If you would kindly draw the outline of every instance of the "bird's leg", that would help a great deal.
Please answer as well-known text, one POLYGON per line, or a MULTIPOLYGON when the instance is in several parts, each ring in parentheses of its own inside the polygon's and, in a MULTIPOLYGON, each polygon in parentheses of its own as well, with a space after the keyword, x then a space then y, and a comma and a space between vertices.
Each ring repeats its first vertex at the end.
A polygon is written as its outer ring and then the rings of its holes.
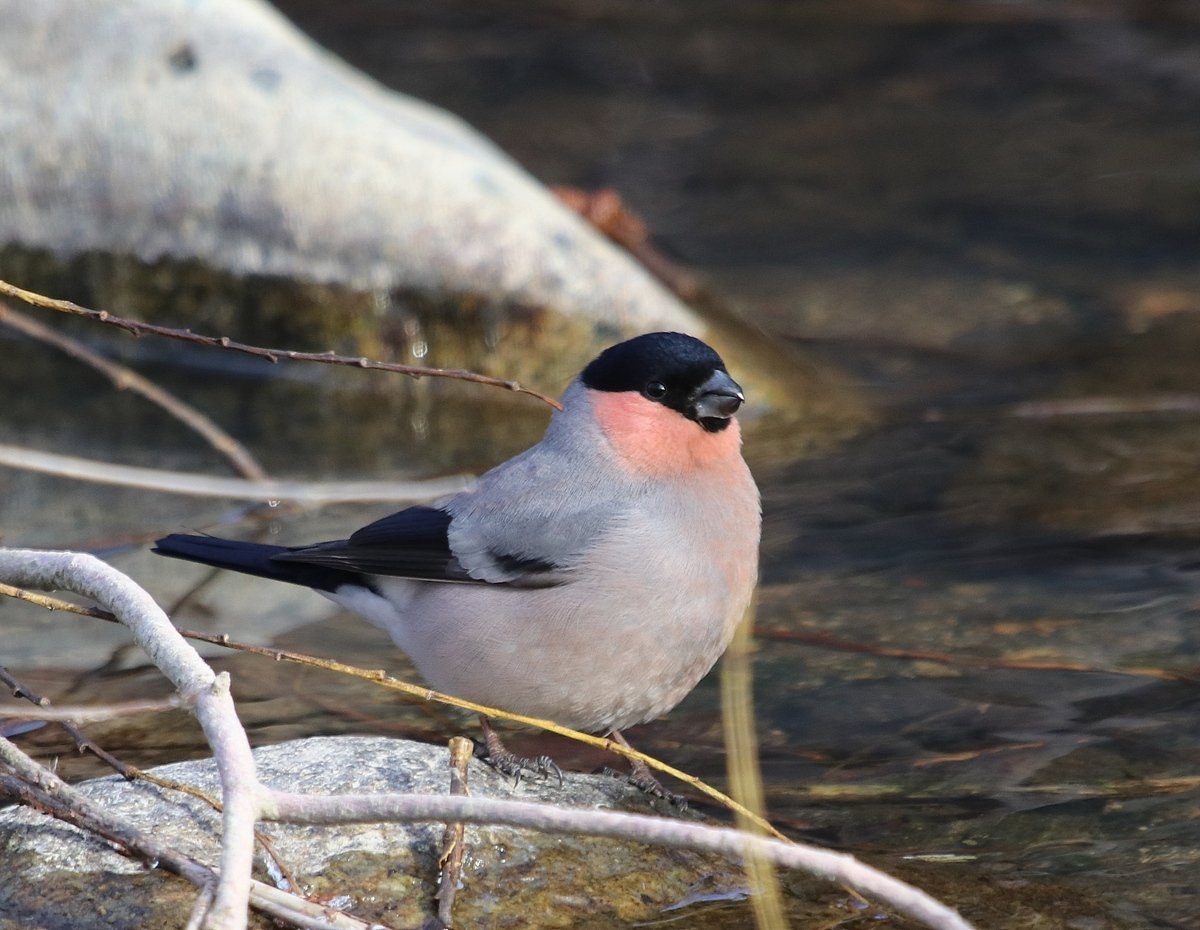
POLYGON ((487 717, 481 715, 480 720, 486 752, 485 761, 501 773, 513 776, 518 784, 523 772, 534 772, 543 776, 552 774, 556 776, 561 787, 563 780, 562 772, 555 762, 547 755, 530 758, 517 756, 506 748, 498 734, 493 730, 487 717))
MULTIPOLYGON (((634 786, 652 796, 664 799, 669 803, 683 810, 687 808, 687 800, 680 795, 667 791, 642 760, 635 758, 628 758, 631 770, 627 779, 634 786)), ((619 730, 613 729, 609 735, 615 742, 628 749, 634 749, 619 730)))

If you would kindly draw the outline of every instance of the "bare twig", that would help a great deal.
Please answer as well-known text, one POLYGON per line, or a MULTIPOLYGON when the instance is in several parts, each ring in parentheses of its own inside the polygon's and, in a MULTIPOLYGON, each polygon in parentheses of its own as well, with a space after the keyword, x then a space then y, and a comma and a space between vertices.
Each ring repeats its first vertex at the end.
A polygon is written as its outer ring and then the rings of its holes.
POLYGON ((751 854, 786 868, 800 869, 846 885, 938 930, 970 930, 970 924, 949 908, 919 890, 866 865, 848 855, 801 844, 657 816, 557 807, 545 804, 477 797, 384 794, 372 795, 310 796, 268 790, 263 799, 262 819, 314 824, 389 821, 463 821, 476 824, 499 824, 548 832, 610 837, 719 853, 735 860, 751 854))
POLYGON ((36 809, 98 835, 150 863, 162 866, 202 887, 212 881, 212 872, 206 866, 111 816, 82 796, 55 775, 29 758, 8 740, 0 738, 0 762, 16 776, 3 776, 5 790, 36 809))
MULTIPOLYGON (((1193 416, 1200 413, 1200 394, 1169 393, 1138 396, 1090 396, 1026 401, 986 411, 986 413, 1012 419, 1044 420, 1079 417, 1124 416, 1148 414, 1178 414, 1193 416)), ((923 410, 922 417, 926 422, 943 422, 978 416, 979 412, 975 410, 936 408, 923 410)))
MULTIPOLYGON (((82 731, 71 718, 58 721, 74 742, 78 753, 89 752, 127 779, 133 778, 134 769, 103 749, 82 731)), ((27 686, 17 681, 6 668, 0 667, 0 680, 11 688, 15 697, 23 697, 38 707, 39 711, 31 713, 27 711, 19 712, 14 711, 12 715, 42 720, 49 719, 41 714, 56 712, 48 710, 51 704, 49 699, 36 693, 27 686)), ((9 716, 1 711, 0 716, 9 716)))
MULTIPOLYGON (((166 790, 178 792, 195 798, 219 813, 224 810, 221 802, 208 793, 194 786, 133 766, 125 765, 122 773, 130 780, 141 780, 166 790)), ((268 834, 256 828, 255 838, 287 882, 292 891, 300 888, 290 868, 278 853, 268 834)))
POLYGON ((461 490, 468 483, 466 477, 452 477, 409 482, 379 481, 341 482, 255 481, 121 465, 0 444, 0 465, 80 480, 179 494, 249 500, 286 500, 312 504, 357 501, 408 501, 429 499, 461 490))
POLYGON ((15 718, 25 718, 44 721, 86 723, 118 719, 132 714, 157 713, 182 707, 184 702, 177 694, 163 699, 132 701, 90 707, 84 706, 42 706, 32 710, 21 708, 0 708, 0 719, 15 718))
MULTIPOLYGON (((721 663, 720 683, 723 735, 727 753, 727 772, 732 796, 762 820, 767 819, 759 760, 752 692, 751 651, 751 635, 756 607, 752 604, 747 607, 721 663)), ((756 930, 784 930, 787 926, 778 878, 770 862, 748 846, 744 857, 747 876, 753 892, 751 900, 756 930)), ((760 831, 756 822, 738 814, 736 824, 749 835, 760 831)))
POLYGON ((118 390, 132 390, 160 407, 197 433, 228 459, 234 468, 245 478, 256 481, 266 481, 270 477, 244 446, 223 430, 209 417, 126 366, 114 362, 99 355, 81 343, 14 310, 0 301, 0 321, 30 337, 52 346, 95 369, 107 377, 118 390))
POLYGON ((671 262, 652 245, 649 229, 641 218, 625 206, 617 192, 610 188, 590 191, 568 186, 555 186, 550 190, 564 205, 580 214, 594 227, 627 251, 649 271, 684 301, 691 301, 699 295, 699 285, 694 277, 671 262))
POLYGON ((888 646, 845 639, 821 632, 806 630, 787 630, 757 627, 753 634, 760 639, 802 643, 832 650, 892 658, 974 668, 1040 671, 1062 671, 1084 673, 1097 673, 1175 681, 1196 682, 1197 674, 1150 667, 1094 666, 1062 661, 1014 660, 945 653, 935 651, 888 646))
MULTIPOLYGON (((105 839, 130 855, 136 856, 153 867, 161 867, 190 881, 200 889, 189 927, 202 928, 211 914, 217 878, 211 867, 110 816, 5 740, 0 739, 0 761, 17 774, 11 776, 0 773, 0 795, 7 795, 34 809, 105 839)), ((294 894, 251 880, 249 884, 249 904, 275 918, 310 930, 388 930, 383 925, 361 921, 347 915, 333 913, 294 894)))
POLYGON ((220 772, 225 809, 222 819, 223 844, 217 888, 205 925, 216 930, 244 930, 254 844, 253 833, 258 804, 258 787, 248 740, 235 712, 227 674, 216 675, 181 637, 151 597, 128 578, 98 559, 86 554, 0 549, 0 578, 17 585, 56 590, 72 590, 102 604, 126 625, 138 644, 187 700, 195 701, 194 712, 206 736, 220 772))
POLYGON ((331 351, 318 353, 259 347, 239 342, 226 337, 217 337, 197 334, 187 330, 146 323, 115 316, 107 312, 86 308, 69 301, 50 298, 0 280, 0 292, 33 305, 86 318, 119 328, 135 336, 152 335, 254 356, 273 363, 283 360, 312 362, 394 372, 417 379, 425 377, 452 379, 497 387, 536 398, 556 409, 561 409, 559 402, 516 381, 492 377, 465 370, 431 368, 378 361, 362 357, 342 356, 331 351))
MULTIPOLYGON (((144 770, 131 766, 132 778, 148 782, 166 790, 178 792, 193 797, 207 805, 217 812, 223 811, 223 804, 210 794, 194 786, 144 770)), ((256 828, 255 837, 288 885, 288 890, 297 891, 300 886, 290 868, 276 850, 270 837, 264 832, 256 828)))
MULTIPOLYGON (((736 814, 743 816, 770 835, 783 838, 782 834, 760 816, 697 777, 611 739, 577 731, 548 720, 524 716, 462 699, 403 681, 386 674, 382 669, 365 669, 328 659, 235 641, 225 634, 213 634, 179 628, 177 633, 186 638, 311 667, 319 668, 371 681, 379 686, 404 693, 423 701, 434 701, 476 713, 538 728, 632 759, 636 759, 688 785, 736 814)), ((0 595, 12 596, 52 610, 62 610, 111 622, 120 622, 112 614, 0 583, 0 595)))
MULTIPOLYGON (((438 903, 438 919, 446 929, 453 926, 452 917, 453 907, 461 877, 465 851, 464 847, 465 825, 457 821, 446 824, 439 861, 440 870, 438 890, 436 896, 438 903)), ((473 745, 471 741, 462 737, 453 737, 450 741, 450 794, 456 796, 469 796, 468 783, 468 768, 473 755, 473 745)))
MULTIPOLYGON (((258 781, 247 741, 230 697, 228 675, 215 675, 177 633, 149 595, 111 567, 88 555, 0 549, 0 577, 21 585, 77 591, 107 606, 131 631, 135 639, 187 699, 195 701, 195 712, 214 754, 223 790, 222 849, 215 894, 201 926, 210 930, 244 930, 250 896, 254 822, 260 818, 308 823, 339 823, 384 820, 492 823, 558 832, 580 833, 713 851, 735 857, 759 857, 787 867, 801 868, 846 884, 940 930, 969 930, 970 925, 955 912, 922 892, 842 854, 729 830, 652 817, 468 797, 393 795, 309 797, 270 790, 258 781)), ((0 759, 39 790, 54 795, 66 788, 55 775, 36 765, 6 740, 0 740, 0 759)), ((492 713, 492 709, 459 701, 477 712, 492 713)), ((529 720, 542 727, 549 722, 529 720)))

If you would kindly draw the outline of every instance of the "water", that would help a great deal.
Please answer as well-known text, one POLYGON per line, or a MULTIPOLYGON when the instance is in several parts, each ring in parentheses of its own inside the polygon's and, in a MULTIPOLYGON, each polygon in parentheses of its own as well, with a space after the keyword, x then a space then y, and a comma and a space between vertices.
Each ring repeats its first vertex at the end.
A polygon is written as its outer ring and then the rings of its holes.
MULTIPOLYGON (((804 457, 766 428, 749 430, 748 450, 765 495, 764 559, 755 691, 770 812, 791 833, 858 854, 923 885, 987 928, 1197 926, 1200 763, 1200 524, 1197 411, 1200 275, 1193 252, 1200 206, 1200 28, 1189 6, 1165 4, 1073 17, 1045 4, 574 4, 333 6, 295 1, 282 7, 327 45, 385 82, 462 114, 548 183, 615 187, 648 223, 662 253, 687 265, 755 325, 861 388, 873 411, 869 425, 804 457)), ((523 446, 544 424, 544 410, 510 401, 464 429, 479 396, 441 388, 368 390, 341 379, 273 380, 231 372, 162 377, 197 396, 275 472, 306 477, 404 477, 486 465, 523 446)), ((183 526, 207 529, 239 516, 218 505, 77 486, 3 472, 5 541, 100 547, 167 601, 192 580, 164 576, 132 542, 183 526)), ((164 419, 71 368, 51 382, 32 382, 46 350, 8 344, 9 359, 27 358, 2 429, 35 445, 155 465, 217 469, 220 459, 164 419)), ((439 709, 404 710, 369 688, 247 657, 226 658, 256 740, 362 729, 441 740, 465 723, 439 709)), ((179 621, 378 666, 381 636, 310 598, 253 582, 219 581, 197 596, 179 621)), ((160 686, 138 660, 79 624, 83 634, 46 636, 14 666, 59 699, 134 697, 160 686), (94 667, 112 652, 110 667, 66 687, 62 671, 94 667)), ((705 778, 722 778, 715 682, 707 682, 669 718, 632 734, 635 744, 705 778)), ((115 727, 96 736, 107 748, 156 761, 200 751, 195 733, 115 727)), ((270 529, 288 541, 335 537, 382 510, 368 506, 282 514, 270 529)), ((531 736, 523 746, 586 768, 598 760, 531 736)), ((48 731, 30 739, 49 754, 64 748, 48 731)))

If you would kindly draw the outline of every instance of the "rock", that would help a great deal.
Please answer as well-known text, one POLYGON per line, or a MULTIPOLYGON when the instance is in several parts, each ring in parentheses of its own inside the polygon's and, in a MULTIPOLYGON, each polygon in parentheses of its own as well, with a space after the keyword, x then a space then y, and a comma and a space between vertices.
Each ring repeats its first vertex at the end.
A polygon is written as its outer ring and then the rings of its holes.
MULTIPOLYGON (((722 860, 695 853, 585 837, 555 836, 505 828, 466 828, 467 859, 455 911, 463 926, 529 925, 529 914, 553 915, 554 926, 610 926, 659 918, 665 908, 696 897, 701 885, 706 896, 736 897, 745 882, 739 870, 722 860)), ((119 855, 106 843, 28 809, 0 810, 0 928, 184 926, 194 895, 193 887, 182 879, 119 855)), ((342 898, 355 916, 396 926, 419 926, 435 912, 441 824, 394 824, 323 827, 264 824, 277 852, 309 894, 325 899, 342 898)), ((448 752, 441 747, 374 737, 326 737, 260 748, 254 752, 260 779, 274 787, 317 794, 389 792, 448 793, 448 752)), ((197 799, 142 782, 129 783, 115 776, 83 783, 78 790, 104 810, 211 864, 217 858, 218 815, 197 799)), ((477 796, 521 798, 584 807, 652 813, 651 800, 622 781, 606 777, 567 774, 562 790, 555 781, 524 780, 518 785, 475 760, 470 769, 470 791, 477 796)), ((216 766, 207 760, 162 766, 152 772, 218 793, 216 766)))
MULTIPOLYGON (((864 417, 861 402, 845 388, 819 383, 814 368, 787 352, 782 376, 757 377, 758 359, 778 349, 752 327, 685 306, 634 261, 568 209, 494 145, 451 114, 387 89, 324 51, 261 0, 0 0, 0 246, 0 278, 101 309, 262 345, 478 370, 555 391, 600 349, 636 332, 673 328, 711 339, 759 404, 806 421, 821 445, 864 417)), ((163 352, 152 360, 204 366, 213 356, 163 352)), ((420 388, 404 384, 394 395, 406 405, 420 388)), ((146 339, 147 352, 165 343, 146 339)))
POLYGON ((267 4, 251 0, 48 0, 0 0, 0 241, 65 257, 96 253, 134 256, 145 264, 172 258, 239 275, 264 275, 335 284, 360 292, 403 290, 463 295, 539 308, 624 329, 649 326, 702 329, 698 320, 633 262, 569 211, 492 144, 450 114, 382 87, 315 45, 267 4))

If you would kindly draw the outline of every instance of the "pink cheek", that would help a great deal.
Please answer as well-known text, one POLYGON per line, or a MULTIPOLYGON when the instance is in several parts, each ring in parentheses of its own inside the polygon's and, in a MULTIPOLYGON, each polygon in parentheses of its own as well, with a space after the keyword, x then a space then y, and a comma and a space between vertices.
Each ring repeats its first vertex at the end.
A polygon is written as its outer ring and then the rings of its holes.
POLYGON ((677 412, 645 398, 635 392, 597 392, 593 400, 593 409, 597 422, 617 453, 619 463, 631 471, 644 475, 663 476, 687 472, 723 461, 739 452, 740 434, 736 420, 720 433, 709 433, 677 412))

